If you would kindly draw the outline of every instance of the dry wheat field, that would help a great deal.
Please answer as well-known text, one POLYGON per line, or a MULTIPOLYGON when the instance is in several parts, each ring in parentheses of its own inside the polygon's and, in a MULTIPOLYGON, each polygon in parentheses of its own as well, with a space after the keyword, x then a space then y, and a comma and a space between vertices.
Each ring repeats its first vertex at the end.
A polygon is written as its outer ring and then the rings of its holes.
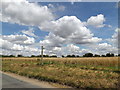
POLYGON ((119 68, 119 64, 118 57, 100 57, 82 58, 45 58, 42 60, 39 58, 24 58, 20 57, 22 58, 2 58, 2 71, 6 72, 10 72, 14 73, 31 78, 34 78, 40 80, 57 83, 70 86, 74 88, 117 88, 118 86, 119 72, 120 72, 119 68))

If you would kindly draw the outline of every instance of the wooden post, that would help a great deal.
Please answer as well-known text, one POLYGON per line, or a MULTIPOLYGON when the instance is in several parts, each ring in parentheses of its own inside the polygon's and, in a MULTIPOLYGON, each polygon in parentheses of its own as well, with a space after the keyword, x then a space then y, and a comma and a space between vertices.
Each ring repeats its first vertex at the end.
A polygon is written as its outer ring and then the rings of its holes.
POLYGON ((42 45, 41 47, 41 62, 43 59, 43 49, 44 49, 42 45))

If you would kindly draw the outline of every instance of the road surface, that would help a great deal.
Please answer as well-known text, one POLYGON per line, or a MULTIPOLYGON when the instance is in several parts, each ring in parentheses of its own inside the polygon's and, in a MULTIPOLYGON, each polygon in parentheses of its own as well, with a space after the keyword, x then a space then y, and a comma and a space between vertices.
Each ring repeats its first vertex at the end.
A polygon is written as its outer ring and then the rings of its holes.
MULTIPOLYGON (((46 82, 41 81, 34 79, 27 78, 23 76, 18 75, 10 73, 11 74, 7 73, 2 73, 2 88, 56 88, 54 87, 48 83, 46 82)), ((1 76, 0 78, 1 80, 1 76)))
MULTIPOLYGON (((55 87, 49 83, 48 82, 40 81, 35 79, 31 79, 26 77, 11 73, 4 72, 0 72, 0 81, 2 78, 2 90, 63 90, 62 88, 59 88, 55 86, 55 87)), ((65 87, 64 90, 65 90, 69 90, 70 86, 69 88, 67 87, 65 87)), ((73 90, 75 89, 70 89, 73 90)))
POLYGON ((2 88, 42 88, 42 85, 41 87, 36 85, 34 85, 30 83, 22 81, 7 75, 3 74, 2 75, 2 88))

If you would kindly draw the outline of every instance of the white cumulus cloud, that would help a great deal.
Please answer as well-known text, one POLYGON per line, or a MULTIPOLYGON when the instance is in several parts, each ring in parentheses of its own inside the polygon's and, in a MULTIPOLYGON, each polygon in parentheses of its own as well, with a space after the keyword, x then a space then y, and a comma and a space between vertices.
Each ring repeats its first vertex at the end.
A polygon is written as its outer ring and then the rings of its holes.
POLYGON ((57 4, 58 5, 48 4, 48 6, 52 11, 53 12, 60 11, 64 11, 65 10, 65 6, 57 4))
POLYGON ((82 22, 75 16, 65 16, 55 21, 51 21, 51 23, 47 23, 42 25, 40 28, 40 29, 49 31, 50 33, 49 35, 44 38, 46 39, 42 41, 39 43, 43 43, 46 47, 46 45, 51 46, 59 46, 64 43, 65 44, 73 43, 74 44, 80 44, 95 43, 99 42, 103 39, 96 37, 94 37, 94 35, 88 28, 84 26, 83 22, 82 22))
POLYGON ((1 37, 0 40, 1 44, 0 42, 0 48, 2 52, 1 55, 3 53, 5 55, 16 55, 20 54, 25 56, 29 56, 33 54, 35 55, 36 53, 36 55, 40 53, 40 49, 37 47, 33 47, 24 45, 16 44, 7 40, 3 40, 1 37))
POLYGON ((30 45, 35 43, 35 39, 33 37, 29 37, 25 35, 3 35, 1 36, 3 40, 6 40, 13 43, 17 44, 26 45, 30 45))
POLYGON ((29 28, 29 30, 22 30, 21 32, 24 34, 29 35, 27 36, 37 37, 34 33, 34 32, 33 28, 29 28))
POLYGON ((89 48, 90 49, 97 54, 103 55, 107 53, 111 53, 118 54, 118 48, 110 44, 106 43, 98 43, 100 44, 96 44, 88 46, 89 48))
POLYGON ((92 16, 88 19, 86 24, 91 26, 98 27, 96 28, 104 27, 106 25, 104 23, 106 19, 105 18, 103 14, 100 14, 96 16, 92 16))
POLYGON ((0 11, 0 16, 2 16, 2 17, 1 21, 5 22, 18 23, 16 24, 27 25, 36 26, 40 25, 40 24, 54 19, 54 16, 53 15, 47 6, 42 6, 35 3, 30 3, 26 0, 2 0, 2 2, 0 2, 1 5, 2 3, 1 13, 0 11))
POLYGON ((111 36, 112 37, 106 40, 108 41, 113 45, 119 47, 120 43, 120 37, 119 39, 120 33, 120 28, 116 28, 114 34, 111 36))
MULTIPOLYGON (((34 30, 30 28, 29 30, 24 30, 20 31, 25 35, 2 35, 0 40, 2 43, 0 44, 2 49, 3 49, 3 53, 10 54, 19 54, 28 55, 35 54, 39 54, 40 51, 38 47, 35 47, 37 44, 38 46, 43 45, 45 48, 45 54, 68 55, 66 54, 69 54, 82 55, 89 52, 94 53, 102 54, 106 54, 108 52, 115 53, 117 52, 117 48, 112 46, 111 44, 105 43, 97 43, 103 40, 102 39, 94 36, 94 35, 87 26, 92 26, 98 28, 106 26, 107 25, 103 23, 106 21, 104 14, 100 14, 96 16, 92 16, 85 22, 86 21, 83 22, 78 18, 75 16, 64 16, 56 20, 54 19, 55 17, 53 13, 54 9, 56 11, 64 11, 65 9, 65 7, 64 6, 60 6, 56 7, 51 4, 50 4, 47 6, 38 5, 37 3, 30 3, 26 0, 5 0, 1 2, 0 3, 2 6, 0 12, 0 17, 2 22, 16 23, 22 25, 32 26, 36 26, 40 28, 40 30, 46 31, 50 33, 48 34, 43 40, 38 43, 35 42, 35 39, 36 35, 34 34, 34 30), (77 47, 78 43, 80 45, 85 45, 90 44, 94 45, 86 48, 80 48, 78 45, 77 47)), ((117 41, 118 38, 117 33, 118 32, 117 29, 115 33, 110 40, 113 41, 117 41)), ((71 0, 72 2, 77 1, 75 0, 71 0)), ((109 24, 108 27, 111 27, 109 24)), ((80 0, 76 0, 78 1, 80 0)))

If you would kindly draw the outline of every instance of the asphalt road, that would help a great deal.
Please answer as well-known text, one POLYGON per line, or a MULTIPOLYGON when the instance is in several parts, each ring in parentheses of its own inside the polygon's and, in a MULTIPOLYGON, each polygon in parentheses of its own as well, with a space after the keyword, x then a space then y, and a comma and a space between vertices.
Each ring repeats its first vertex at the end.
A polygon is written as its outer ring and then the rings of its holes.
MULTIPOLYGON (((35 82, 34 81, 30 82, 27 81, 27 83, 25 77, 24 80, 19 78, 14 78, 14 75, 11 75, 2 73, 2 75, 0 72, 0 79, 2 79, 2 90, 63 90, 63 89, 53 87, 53 86, 46 84, 48 83, 43 83, 35 84, 35 82)), ((64 87, 64 90, 69 90, 71 90, 66 88, 67 89, 65 89, 64 87)), ((70 89, 72 90, 73 90, 75 89, 70 89)))
POLYGON ((37 86, 27 82, 22 81, 7 75, 3 74, 2 75, 2 88, 42 88, 39 86, 37 86))

